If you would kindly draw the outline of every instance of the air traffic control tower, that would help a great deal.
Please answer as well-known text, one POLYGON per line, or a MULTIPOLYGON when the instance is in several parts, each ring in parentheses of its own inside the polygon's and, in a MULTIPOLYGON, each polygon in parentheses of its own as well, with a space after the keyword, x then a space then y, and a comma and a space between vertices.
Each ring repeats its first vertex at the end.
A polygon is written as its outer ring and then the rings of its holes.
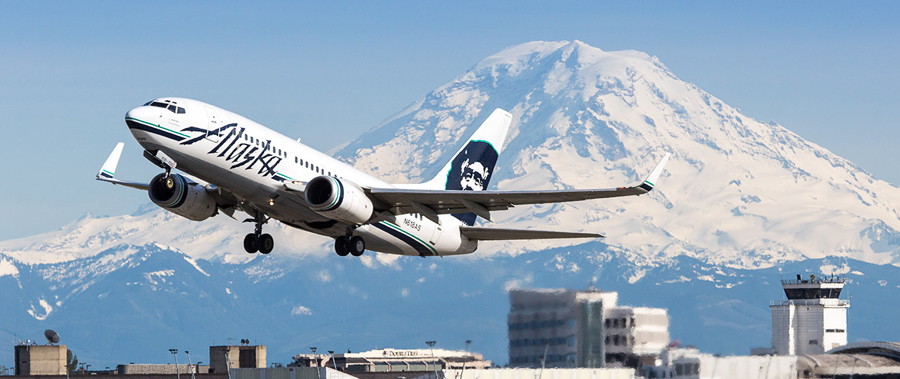
POLYGON ((788 300, 772 301, 770 307, 772 314, 772 347, 778 355, 822 354, 826 351, 847 344, 847 311, 849 307, 849 300, 838 299, 845 283, 845 279, 841 277, 817 277, 811 274, 808 280, 798 275, 796 280, 782 280, 782 287, 788 300))

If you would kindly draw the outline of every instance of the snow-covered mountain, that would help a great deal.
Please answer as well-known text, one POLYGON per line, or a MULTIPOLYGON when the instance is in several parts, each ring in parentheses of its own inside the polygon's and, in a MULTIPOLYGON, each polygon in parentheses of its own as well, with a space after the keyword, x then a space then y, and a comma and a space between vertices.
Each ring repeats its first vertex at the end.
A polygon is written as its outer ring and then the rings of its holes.
POLYGON ((275 223, 265 227, 276 239, 276 251, 268 256, 244 254, 240 243, 252 226, 222 215, 198 224, 147 204, 131 215, 80 218, 54 232, 0 243, 0 338, 37 339, 45 328, 56 328, 81 359, 109 365, 130 361, 165 362, 172 346, 204 352, 208 345, 244 338, 269 345, 270 362, 283 362, 312 346, 359 350, 388 346, 411 349, 431 338, 446 348, 462 348, 466 339, 493 361, 505 363, 507 290, 516 287, 587 287, 589 283, 619 292, 622 304, 669 308, 672 337, 714 353, 746 353, 749 347, 768 345, 768 301, 780 299, 779 276, 836 271, 850 275, 856 317, 851 318, 850 339, 897 339, 900 327, 888 320, 893 311, 874 308, 900 304, 896 278, 900 240, 897 206, 900 190, 777 124, 757 122, 673 74, 655 58, 635 51, 607 52, 576 42, 530 42, 500 51, 334 153, 338 156, 389 181, 403 182, 429 179, 495 107, 511 110, 515 118, 493 182, 500 189, 606 188, 638 182, 665 151, 674 154, 656 188, 649 196, 518 208, 494 214, 497 226, 604 232, 610 238, 597 240, 482 243, 475 255, 434 259, 368 253, 360 258, 338 258, 331 250, 331 241, 275 223))
MULTIPOLYGON (((505 152, 501 155, 493 182, 500 189, 602 188, 637 183, 666 151, 674 155, 650 197, 604 200, 550 206, 524 207, 495 214, 497 224, 505 226, 604 231, 610 246, 651 261, 686 255, 742 267, 768 266, 778 261, 841 255, 878 263, 900 263, 900 220, 897 215, 900 190, 778 124, 756 121, 692 84, 681 81, 656 58, 637 51, 606 52, 579 41, 569 42, 530 42, 500 51, 337 151, 337 155, 370 172, 393 181, 418 181, 431 177, 481 121, 496 107, 510 110, 515 116, 505 152)), ((579 242, 500 243, 479 248, 479 254, 512 254, 579 242)))
MULTIPOLYGON (((876 263, 900 263, 899 188, 874 178, 864 170, 776 124, 757 122, 689 83, 681 81, 654 57, 635 51, 605 52, 579 41, 569 42, 533 42, 511 47, 481 61, 469 71, 432 92, 382 124, 336 150, 335 155, 368 172, 394 182, 416 182, 432 177, 495 107, 511 110, 515 118, 493 181, 499 189, 603 188, 637 183, 666 151, 674 154, 655 190, 643 197, 521 207, 494 214, 496 224, 509 227, 605 232, 607 246, 651 266, 681 255, 739 267, 767 267, 781 261, 839 255, 876 263)), ((0 252, 21 262, 48 263, 89 256, 115 245, 161 243, 175 247, 193 257, 228 262, 244 262, 250 259, 239 246, 249 226, 223 216, 197 224, 149 206, 128 217, 98 218, 87 216, 51 233, 0 243, 0 252)), ((276 224, 266 228, 276 239, 279 254, 328 255, 331 241, 276 224)), ((499 254, 512 255, 554 247, 583 244, 584 240, 481 243, 476 259, 499 254)), ((397 258, 380 254, 369 257, 389 264, 397 258)))

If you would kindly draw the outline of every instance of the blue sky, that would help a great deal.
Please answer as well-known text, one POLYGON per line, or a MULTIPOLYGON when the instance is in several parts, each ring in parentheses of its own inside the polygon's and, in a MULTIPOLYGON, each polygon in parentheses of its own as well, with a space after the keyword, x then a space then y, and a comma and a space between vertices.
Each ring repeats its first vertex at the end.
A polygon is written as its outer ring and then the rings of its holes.
POLYGON ((854 162, 890 183, 900 183, 897 121, 894 116, 900 97, 896 88, 900 82, 900 2, 755 2, 742 4, 697 1, 687 2, 329 2, 324 4, 221 2, 60 2, 0 2, 0 122, 4 185, 0 191, 7 216, 0 225, 0 241, 53 230, 87 213, 115 215, 129 213, 148 200, 144 193, 94 182, 96 171, 116 142, 127 142, 118 175, 134 180, 149 179, 158 170, 146 162, 124 124, 123 115, 129 109, 157 96, 192 97, 232 110, 324 151, 355 137, 501 48, 533 40, 580 40, 605 50, 637 49, 659 57, 676 75, 762 121, 772 120, 854 162))

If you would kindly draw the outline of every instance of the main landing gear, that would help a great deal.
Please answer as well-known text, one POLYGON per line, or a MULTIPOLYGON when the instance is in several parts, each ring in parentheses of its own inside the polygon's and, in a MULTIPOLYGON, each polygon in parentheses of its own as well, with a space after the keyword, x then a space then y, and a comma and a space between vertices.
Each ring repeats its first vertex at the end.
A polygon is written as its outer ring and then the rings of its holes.
POLYGON ((271 235, 262 233, 262 225, 266 223, 269 220, 261 212, 256 211, 253 219, 246 220, 243 222, 255 222, 255 232, 245 236, 244 243, 245 252, 252 254, 258 251, 263 254, 268 254, 274 249, 274 240, 271 235))
POLYGON ((361 256, 365 251, 365 242, 360 236, 347 236, 343 237, 339 237, 335 239, 335 252, 340 256, 346 256, 349 254, 355 256, 361 256))

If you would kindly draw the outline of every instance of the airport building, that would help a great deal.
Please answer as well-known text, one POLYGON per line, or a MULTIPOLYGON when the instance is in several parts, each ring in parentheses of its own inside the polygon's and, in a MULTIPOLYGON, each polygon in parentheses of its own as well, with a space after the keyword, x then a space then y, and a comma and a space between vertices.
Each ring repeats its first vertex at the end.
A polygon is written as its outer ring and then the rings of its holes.
POLYGON ((227 373, 230 369, 241 368, 264 368, 267 366, 266 345, 249 345, 249 341, 238 346, 231 345, 225 346, 210 346, 209 351, 209 373, 227 373))
POLYGON ((313 368, 305 367, 286 367, 282 368, 241 369, 233 370, 232 379, 396 379, 400 378, 409 379, 635 379, 635 370, 627 368, 576 369, 519 369, 501 368, 479 369, 452 369, 433 371, 413 371, 396 374, 389 372, 360 372, 348 373, 336 370, 330 367, 313 368))
POLYGON ((64 375, 66 375, 67 345, 40 345, 26 344, 15 345, 15 375, 20 376, 64 375))
POLYGON ((772 314, 772 347, 777 355, 822 354, 826 351, 847 344, 847 313, 850 301, 838 299, 846 280, 840 277, 817 277, 812 274, 808 280, 798 275, 796 280, 782 280, 782 286, 787 299, 769 303, 772 314))
POLYGON ((298 354, 293 357, 293 361, 288 367, 326 367, 349 373, 358 372, 432 372, 450 369, 485 369, 491 367, 491 361, 485 360, 481 354, 464 351, 458 351, 439 349, 394 349, 388 348, 356 353, 322 354, 298 354))
POLYGON ((669 343, 668 325, 669 321, 666 309, 637 307, 621 307, 617 305, 618 296, 617 292, 605 292, 592 289, 585 291, 574 291, 559 289, 544 289, 524 290, 510 290, 511 307, 508 317, 508 327, 510 366, 537 368, 544 367, 567 368, 638 367, 645 365, 657 365, 658 356, 669 343))

